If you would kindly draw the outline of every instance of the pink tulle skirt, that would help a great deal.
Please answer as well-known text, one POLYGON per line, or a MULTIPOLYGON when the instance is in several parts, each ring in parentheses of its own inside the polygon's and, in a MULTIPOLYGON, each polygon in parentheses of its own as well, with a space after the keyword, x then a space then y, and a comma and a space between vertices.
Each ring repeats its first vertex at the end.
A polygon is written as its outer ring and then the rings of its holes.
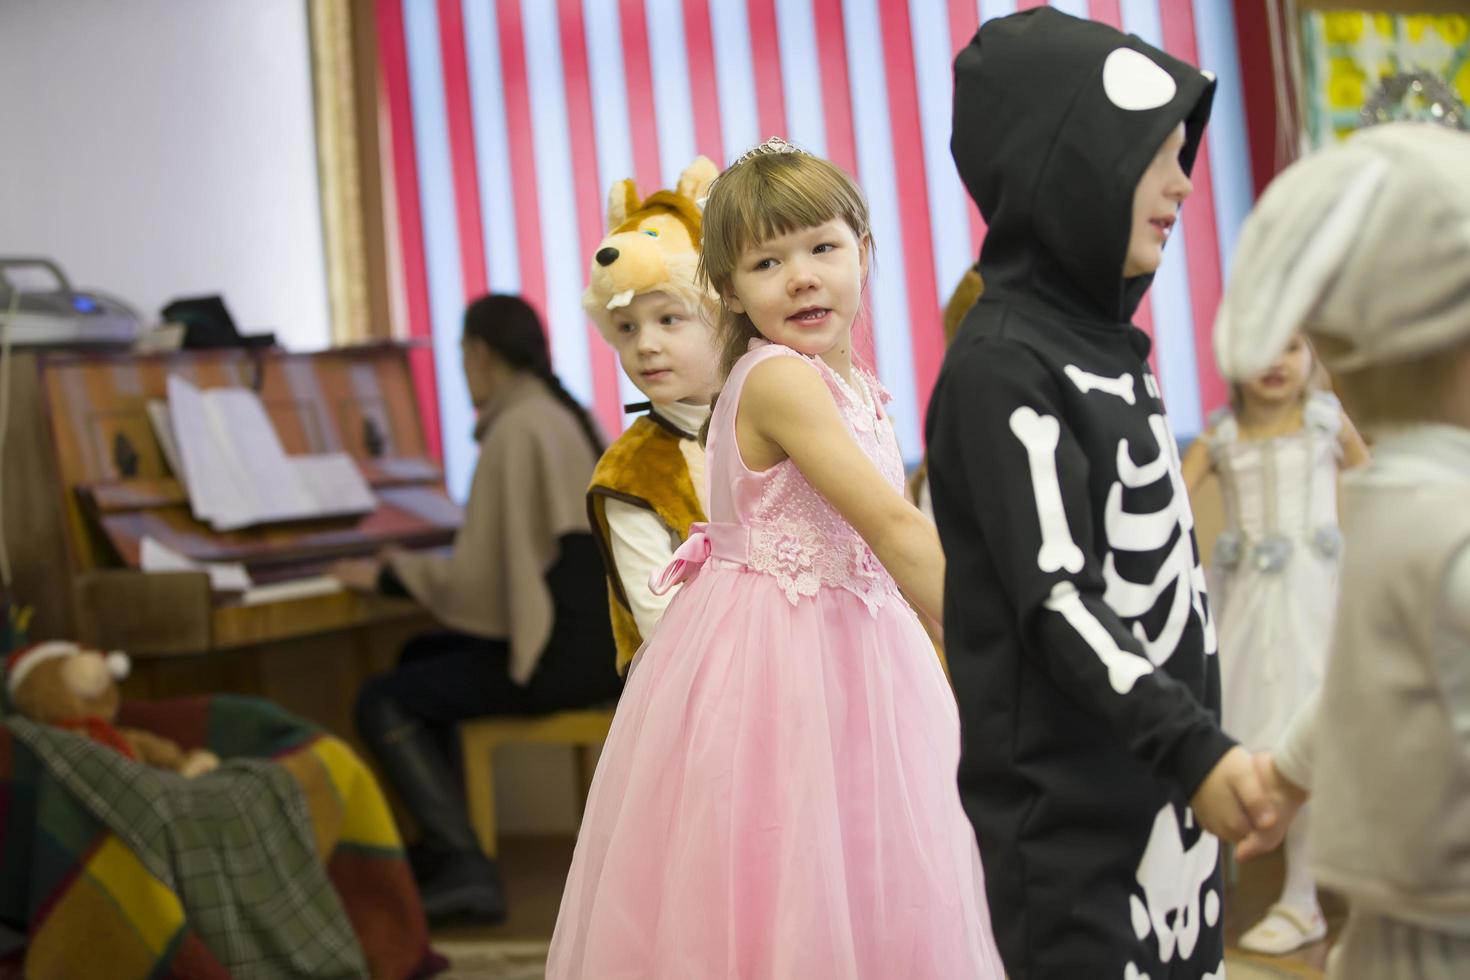
POLYGON ((912 611, 896 596, 874 615, 852 594, 829 587, 792 605, 771 576, 712 560, 670 605, 664 619, 636 660, 594 779, 558 918, 546 975, 552 978, 764 978, 910 980, 1003 977, 989 923, 978 851, 955 786, 960 737, 956 708, 937 656, 912 611))

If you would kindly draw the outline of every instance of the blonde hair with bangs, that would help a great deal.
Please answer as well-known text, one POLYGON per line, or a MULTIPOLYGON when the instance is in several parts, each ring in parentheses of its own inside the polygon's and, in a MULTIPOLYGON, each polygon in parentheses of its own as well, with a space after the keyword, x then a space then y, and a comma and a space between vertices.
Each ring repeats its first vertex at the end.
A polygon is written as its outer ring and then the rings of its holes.
MULTIPOLYGON (((681 269, 675 270, 676 276, 668 281, 636 293, 635 298, 654 293, 662 293, 682 306, 688 315, 695 319, 707 329, 715 329, 718 314, 716 299, 699 280, 684 278, 685 274, 693 276, 693 269, 686 273, 681 269)), ((616 348, 618 338, 617 325, 626 319, 626 305, 609 311, 601 302, 600 298, 584 299, 583 308, 608 343, 616 348)))
POLYGON ((734 271, 746 249, 772 238, 839 219, 847 224, 862 248, 872 249, 868 207, 860 189, 844 171, 828 161, 805 152, 759 152, 759 148, 734 163, 713 182, 703 215, 703 240, 697 276, 719 296, 719 311, 716 325, 721 377, 727 376, 736 361, 748 350, 750 340, 761 336, 749 316, 731 311, 725 298, 732 292, 734 271))

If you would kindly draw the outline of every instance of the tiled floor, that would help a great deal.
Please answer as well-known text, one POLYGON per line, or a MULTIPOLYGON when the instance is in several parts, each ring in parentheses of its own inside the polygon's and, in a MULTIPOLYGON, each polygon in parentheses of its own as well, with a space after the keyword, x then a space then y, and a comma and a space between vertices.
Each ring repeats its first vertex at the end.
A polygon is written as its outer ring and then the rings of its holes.
MULTIPOLYGON (((573 844, 570 838, 552 837, 548 838, 512 838, 502 841, 502 870, 508 894, 510 913, 507 921, 498 927, 464 927, 436 930, 433 939, 456 945, 486 941, 548 940, 555 923, 563 880, 570 862, 573 844)), ((1273 855, 1256 864, 1242 867, 1237 884, 1227 889, 1225 924, 1228 944, 1234 941, 1263 914, 1278 894, 1283 869, 1278 855, 1273 855)), ((1329 943, 1324 941, 1285 958, 1250 958, 1260 976, 1319 977, 1329 943)), ((1340 930, 1343 916, 1342 904, 1325 895, 1322 900, 1329 920, 1329 941, 1340 930)))

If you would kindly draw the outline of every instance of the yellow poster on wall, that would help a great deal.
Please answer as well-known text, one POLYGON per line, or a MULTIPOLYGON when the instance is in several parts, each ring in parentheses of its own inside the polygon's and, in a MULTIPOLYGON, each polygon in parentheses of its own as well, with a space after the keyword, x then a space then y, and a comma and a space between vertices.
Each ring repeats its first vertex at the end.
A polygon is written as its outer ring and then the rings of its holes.
POLYGON ((1342 138, 1363 125, 1393 119, 1422 118, 1470 129, 1466 108, 1470 101, 1470 15, 1459 13, 1409 13, 1393 11, 1310 9, 1301 11, 1299 30, 1304 138, 1308 147, 1314 149, 1342 138))

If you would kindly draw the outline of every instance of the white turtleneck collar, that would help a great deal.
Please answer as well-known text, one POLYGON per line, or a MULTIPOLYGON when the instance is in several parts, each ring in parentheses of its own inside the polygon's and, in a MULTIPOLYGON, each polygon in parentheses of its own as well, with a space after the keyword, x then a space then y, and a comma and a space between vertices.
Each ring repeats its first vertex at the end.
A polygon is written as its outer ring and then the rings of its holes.
POLYGON ((712 410, 708 404, 699 405, 681 402, 653 403, 653 411, 691 437, 696 437, 709 417, 712 410))

